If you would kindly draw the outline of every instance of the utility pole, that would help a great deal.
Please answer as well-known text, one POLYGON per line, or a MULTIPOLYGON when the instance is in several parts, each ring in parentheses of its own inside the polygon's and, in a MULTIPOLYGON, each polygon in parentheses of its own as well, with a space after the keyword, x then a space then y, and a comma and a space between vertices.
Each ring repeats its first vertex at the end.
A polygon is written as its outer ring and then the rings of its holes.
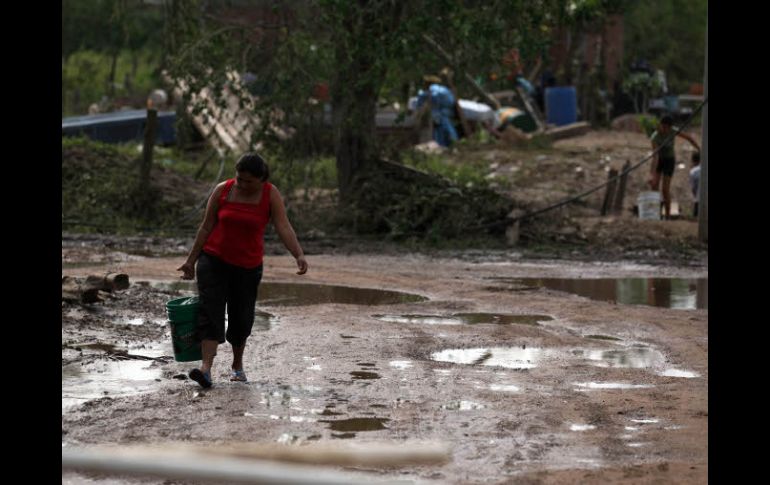
MULTIPOLYGON (((699 204, 698 203, 699 221, 699 240, 703 242, 708 242, 708 103, 706 103, 703 109, 702 126, 702 142, 701 169, 698 194, 699 204)), ((708 17, 707 15, 706 38, 705 61, 704 78, 704 101, 708 100, 708 17)))

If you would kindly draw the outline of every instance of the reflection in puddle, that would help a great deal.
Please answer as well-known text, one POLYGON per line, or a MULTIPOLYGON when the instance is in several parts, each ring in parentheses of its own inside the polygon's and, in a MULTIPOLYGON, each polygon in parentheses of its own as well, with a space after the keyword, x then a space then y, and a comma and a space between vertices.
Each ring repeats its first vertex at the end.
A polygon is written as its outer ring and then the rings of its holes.
POLYGON ((602 340, 617 341, 621 341, 622 339, 614 337, 602 335, 586 335, 585 338, 602 340))
POLYGON ((595 366, 602 367, 629 368, 646 368, 661 365, 666 362, 664 356, 658 351, 647 348, 633 348, 626 350, 593 350, 585 351, 584 355, 588 360, 593 361, 595 366))
POLYGON ((649 385, 645 385, 641 384, 637 385, 632 384, 618 383, 606 382, 602 383, 592 382, 586 383, 572 383, 579 387, 590 389, 629 389, 650 388, 655 386, 649 385))
POLYGON ((514 385, 502 384, 492 384, 489 388, 494 391, 511 392, 519 392, 520 388, 514 385))
POLYGON ((390 367, 392 367, 403 370, 404 369, 411 368, 412 366, 412 362, 407 360, 408 361, 390 361, 389 363, 390 367))
POLYGON ((320 420, 320 422, 329 423, 329 429, 334 431, 351 432, 357 432, 383 430, 388 428, 383 424, 391 420, 387 418, 349 418, 351 419, 339 420, 320 420))
POLYGON ((589 279, 523 278, 516 281, 534 287, 544 287, 554 290, 567 292, 597 300, 615 302, 623 304, 637 304, 678 309, 708 309, 708 278, 689 279, 683 278, 611 278, 589 279))
POLYGON ((292 306, 330 303, 343 304, 372 305, 393 304, 426 301, 427 299, 418 295, 394 291, 327 285, 287 283, 262 283, 259 287, 259 293, 258 300, 260 305, 273 306, 292 306))
POLYGON ((548 321, 554 319, 550 316, 546 315, 525 315, 503 314, 481 313, 459 313, 447 316, 433 315, 373 315, 373 317, 386 322, 413 324, 440 325, 452 325, 499 324, 514 324, 537 325, 541 321, 548 321))
POLYGON ((354 380, 365 380, 378 379, 382 376, 374 372, 354 371, 350 373, 354 380))
POLYGON ((534 348, 473 348, 469 349, 450 349, 432 353, 430 359, 441 362, 447 362, 459 364, 467 364, 491 366, 496 366, 515 369, 527 369, 534 368, 542 353, 542 349, 534 348))
POLYGON ((161 378, 161 369, 149 367, 153 362, 141 360, 124 360, 120 361, 101 360, 82 366, 77 363, 62 366, 62 412, 90 400, 105 397, 113 397, 133 395, 158 389, 156 379, 161 378))
POLYGON ((584 424, 573 424, 569 427, 571 431, 586 431, 596 429, 596 426, 592 425, 584 424))
MULTIPOLYGON (((494 366, 515 369, 530 369, 541 365, 547 361, 571 361, 575 363, 587 362, 597 367, 618 368, 662 368, 665 363, 665 357, 659 351, 645 347, 641 348, 635 347, 619 350, 557 349, 545 349, 522 346, 520 347, 473 348, 467 349, 448 349, 432 353, 431 360, 456 364, 494 366)), ((668 370, 668 374, 685 377, 684 371, 668 370)), ((433 370, 438 373, 445 370, 433 370)))
MULTIPOLYGON (((415 294, 386 290, 314 284, 261 282, 258 289, 258 305, 273 306, 292 306, 331 303, 345 304, 372 305, 408 303, 426 301, 427 298, 415 294)), ((195 282, 183 281, 148 281, 152 287, 171 292, 196 293, 197 287, 195 282)))
POLYGON ((470 401, 460 400, 458 401, 453 401, 447 404, 441 406, 441 409, 450 410, 460 411, 473 410, 484 409, 484 405, 470 401))
POLYGON ((357 435, 354 433, 342 433, 338 434, 332 433, 332 438, 341 439, 350 439, 355 437, 357 435))
POLYGON ((673 377, 692 378, 701 377, 698 373, 693 372, 684 370, 672 369, 668 369, 659 373, 658 375, 666 377, 673 377))

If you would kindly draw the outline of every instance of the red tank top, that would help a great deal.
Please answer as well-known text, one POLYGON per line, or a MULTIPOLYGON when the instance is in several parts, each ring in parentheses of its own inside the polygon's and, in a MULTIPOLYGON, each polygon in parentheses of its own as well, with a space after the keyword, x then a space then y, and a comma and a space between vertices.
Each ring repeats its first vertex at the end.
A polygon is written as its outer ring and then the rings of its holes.
POLYGON ((264 231, 270 219, 270 195, 271 183, 264 182, 261 198, 259 204, 226 201, 227 197, 236 179, 230 179, 226 183, 220 195, 217 215, 218 219, 202 250, 214 256, 229 264, 245 268, 254 268, 263 263, 264 231))

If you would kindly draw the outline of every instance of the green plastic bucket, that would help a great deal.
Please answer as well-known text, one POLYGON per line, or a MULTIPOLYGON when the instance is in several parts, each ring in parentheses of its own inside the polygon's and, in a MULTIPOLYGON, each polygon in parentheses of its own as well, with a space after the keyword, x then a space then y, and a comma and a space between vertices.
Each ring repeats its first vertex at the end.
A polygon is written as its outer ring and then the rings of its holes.
POLYGON ((175 360, 180 362, 184 362, 202 360, 201 347, 196 337, 196 331, 199 302, 197 296, 173 299, 167 302, 166 306, 169 322, 171 328, 172 342, 175 360))

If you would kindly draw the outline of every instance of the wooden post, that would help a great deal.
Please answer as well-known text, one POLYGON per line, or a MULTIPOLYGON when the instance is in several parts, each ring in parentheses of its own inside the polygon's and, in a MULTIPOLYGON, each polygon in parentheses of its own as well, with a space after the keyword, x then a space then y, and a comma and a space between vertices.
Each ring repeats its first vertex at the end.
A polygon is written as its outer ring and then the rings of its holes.
MULTIPOLYGON (((699 205, 698 209, 699 225, 699 240, 703 242, 708 242, 708 103, 703 107, 702 126, 702 140, 701 169, 698 195, 699 205)), ((706 44, 704 82, 704 101, 708 99, 708 26, 706 29, 706 44)))
POLYGON ((611 169, 608 174, 608 182, 605 194, 604 200, 601 211, 601 215, 604 216, 608 214, 611 205, 614 198, 618 172, 616 169, 611 169))
POLYGON ((631 165, 628 159, 621 169, 621 175, 619 181, 619 185, 615 200, 613 211, 614 213, 618 214, 622 213, 624 199, 628 173, 627 172, 631 165))
POLYGON ((144 137, 144 141, 142 153, 142 163, 140 173, 140 188, 149 186, 150 175, 153 159, 153 150, 156 136, 157 126, 157 110, 153 109, 148 109, 144 137))

